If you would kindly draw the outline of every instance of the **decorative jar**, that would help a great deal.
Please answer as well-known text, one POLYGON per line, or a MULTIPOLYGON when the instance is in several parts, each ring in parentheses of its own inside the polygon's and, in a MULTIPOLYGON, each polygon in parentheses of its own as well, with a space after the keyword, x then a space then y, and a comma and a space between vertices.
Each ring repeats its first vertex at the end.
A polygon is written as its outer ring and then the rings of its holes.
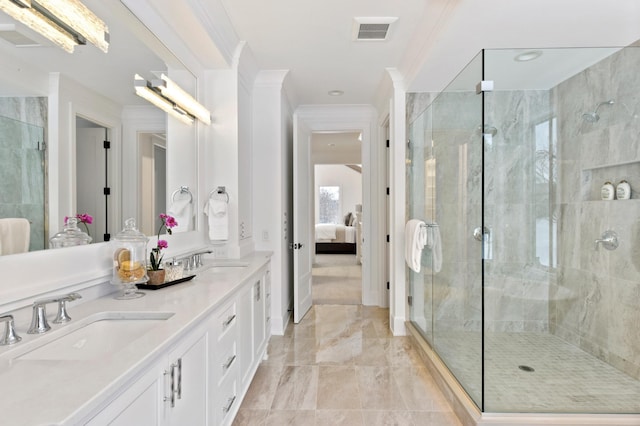
POLYGON ((120 286, 121 292, 114 298, 119 299, 131 299, 144 296, 144 293, 137 290, 136 283, 145 283, 148 279, 146 262, 147 256, 147 246, 148 238, 137 229, 135 219, 130 218, 125 221, 124 229, 113 238, 111 243, 113 248, 113 265, 112 284, 120 286))
POLYGON ((70 247, 80 245, 85 245, 90 243, 92 239, 89 235, 81 230, 78 226, 78 219, 74 217, 69 217, 62 231, 54 235, 50 240, 50 248, 57 248, 70 247))

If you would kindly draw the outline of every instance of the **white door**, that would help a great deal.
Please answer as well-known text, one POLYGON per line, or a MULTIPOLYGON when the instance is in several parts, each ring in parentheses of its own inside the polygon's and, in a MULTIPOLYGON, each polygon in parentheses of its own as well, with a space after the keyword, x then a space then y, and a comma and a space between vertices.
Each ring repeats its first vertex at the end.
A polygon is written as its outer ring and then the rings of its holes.
POLYGON ((311 307, 312 303, 312 293, 311 289, 312 283, 311 234, 311 197, 312 192, 310 173, 310 142, 311 132, 297 115, 294 118, 294 130, 293 153, 294 170, 293 184, 294 188, 293 207, 293 222, 294 292, 294 302, 293 311, 294 323, 299 323, 311 307))

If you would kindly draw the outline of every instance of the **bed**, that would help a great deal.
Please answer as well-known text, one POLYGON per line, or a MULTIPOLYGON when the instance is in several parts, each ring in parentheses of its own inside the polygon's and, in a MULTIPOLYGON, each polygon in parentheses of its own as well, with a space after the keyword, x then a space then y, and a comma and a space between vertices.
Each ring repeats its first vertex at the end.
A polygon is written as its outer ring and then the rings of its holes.
POLYGON ((356 254, 356 226, 347 226, 340 224, 315 224, 316 254, 356 254))

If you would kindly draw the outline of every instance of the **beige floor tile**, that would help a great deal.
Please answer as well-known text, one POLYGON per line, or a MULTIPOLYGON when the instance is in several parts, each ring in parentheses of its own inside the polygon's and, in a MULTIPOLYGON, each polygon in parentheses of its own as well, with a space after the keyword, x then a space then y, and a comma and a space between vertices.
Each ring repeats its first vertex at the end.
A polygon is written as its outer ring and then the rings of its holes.
POLYGON ((360 395, 363 409, 394 410, 406 410, 406 406, 399 392, 399 390, 393 378, 389 367, 379 367, 355 366, 360 391, 360 395))
POLYGON ((462 426, 462 424, 453 412, 433 412, 415 411, 410 412, 412 421, 416 426, 420 425, 437 426, 462 426))
POLYGON ((264 426, 269 410, 265 410, 243 409, 241 408, 233 422, 232 426, 264 426))
POLYGON ((363 426, 365 425, 362 413, 360 410, 317 410, 316 415, 315 426, 363 426))
POLYGON ((252 409, 268 409, 270 408, 276 392, 283 368, 282 366, 277 366, 261 364, 258 368, 242 404, 241 408, 252 409))
POLYGON ((373 338, 364 338, 354 354, 354 364, 362 366, 388 366, 389 364, 386 355, 387 339, 373 338))
POLYGON ((318 366, 285 366, 282 372, 271 408, 277 410, 314 410, 316 407, 318 384, 318 366))
POLYGON ((267 417, 265 424, 265 426, 302 426, 313 425, 315 422, 315 410, 272 410, 267 417))
POLYGON ((318 409, 360 409, 361 405, 359 388, 354 367, 346 366, 319 366, 319 372, 317 406, 318 409))
POLYGON ((390 411, 388 410, 365 410, 363 413, 364 424, 368 426, 423 426, 430 425, 430 423, 424 421, 422 418, 420 423, 415 423, 415 418, 409 411, 401 410, 390 411))
POLYGON ((442 408, 448 409, 445 399, 437 388, 431 376, 425 368, 403 367, 391 367, 392 375, 397 385, 401 395, 406 405, 409 410, 436 411, 442 411, 442 408))

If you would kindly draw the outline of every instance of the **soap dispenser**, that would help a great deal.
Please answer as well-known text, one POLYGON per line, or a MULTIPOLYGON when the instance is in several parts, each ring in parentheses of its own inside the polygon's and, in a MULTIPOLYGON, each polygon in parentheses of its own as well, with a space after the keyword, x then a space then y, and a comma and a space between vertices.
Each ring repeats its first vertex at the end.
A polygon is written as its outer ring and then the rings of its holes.
POLYGON ((112 284, 120 286, 122 292, 114 298, 119 299, 132 299, 141 297, 146 294, 137 290, 136 284, 148 282, 148 277, 146 271, 147 246, 148 238, 137 229, 135 219, 130 218, 125 221, 124 229, 117 234, 111 241, 113 257, 113 265, 112 284))
POLYGON ((617 185, 616 190, 616 198, 619 200, 626 200, 630 199, 631 194, 631 190, 630 185, 626 180, 621 180, 619 184, 617 185))
POLYGON ((615 189, 613 185, 610 181, 606 181, 608 182, 605 182, 601 189, 601 199, 604 200, 613 200, 615 195, 615 189))

